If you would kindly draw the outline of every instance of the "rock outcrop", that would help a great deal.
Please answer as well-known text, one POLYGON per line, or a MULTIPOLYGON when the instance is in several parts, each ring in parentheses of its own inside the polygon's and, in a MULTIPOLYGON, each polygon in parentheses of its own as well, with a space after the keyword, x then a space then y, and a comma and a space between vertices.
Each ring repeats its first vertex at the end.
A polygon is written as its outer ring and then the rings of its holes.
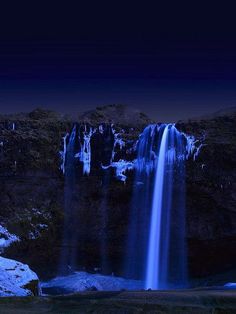
POLYGON ((40 294, 39 281, 37 276, 28 266, 17 261, 0 257, 0 297, 15 296, 35 296, 40 294))
POLYGON ((118 277, 112 276, 106 276, 98 274, 92 274, 84 272, 76 272, 72 274, 64 277, 57 277, 47 282, 44 282, 41 284, 43 293, 50 294, 62 294, 77 293, 81 291, 110 291, 133 290, 141 290, 143 286, 142 282, 137 280, 130 280, 118 277))
POLYGON ((210 274, 219 273, 225 270, 232 269, 236 266, 236 256, 234 253, 236 242, 236 131, 235 127, 236 123, 236 108, 232 108, 231 110, 219 112, 201 119, 192 119, 178 124, 178 127, 187 133, 195 135, 197 138, 202 139, 202 144, 201 151, 197 159, 187 164, 187 183, 186 187, 187 203, 187 218, 189 257, 190 268, 192 273, 204 276, 210 274))

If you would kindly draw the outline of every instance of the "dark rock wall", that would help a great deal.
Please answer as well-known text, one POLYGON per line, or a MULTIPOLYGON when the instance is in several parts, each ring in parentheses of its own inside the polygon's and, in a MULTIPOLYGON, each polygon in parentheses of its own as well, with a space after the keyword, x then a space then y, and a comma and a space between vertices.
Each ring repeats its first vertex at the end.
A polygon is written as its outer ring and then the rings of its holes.
MULTIPOLYGON (((50 277, 56 273, 60 249, 63 224, 64 190, 64 178, 59 168, 61 163, 59 152, 62 148, 62 137, 71 129, 73 122, 68 118, 58 116, 52 113, 39 110, 30 114, 5 117, 0 117, 0 153, 0 222, 22 239, 5 250, 5 255, 27 263, 42 277, 50 277), (11 128, 15 121, 15 131, 11 128)), ((195 135, 204 144, 196 161, 189 160, 186 165, 187 171, 187 232, 190 275, 194 277, 205 276, 236 267, 236 256, 235 251, 236 233, 236 114, 199 120, 192 120, 177 123, 178 128, 189 134, 195 135)), ((89 270, 100 266, 101 257, 101 238, 106 235, 109 265, 108 270, 121 275, 125 251, 129 216, 133 187, 133 173, 129 171, 126 183, 116 180, 114 170, 109 168, 109 183, 105 194, 106 200, 104 204, 104 173, 101 169, 98 160, 107 159, 111 148, 106 146, 101 138, 92 138, 92 166, 90 176, 78 175, 72 204, 77 214, 79 247, 78 254, 78 265, 89 270), (104 226, 103 215, 105 209, 107 213, 107 221, 104 226)), ((116 126, 117 131, 124 130, 123 136, 127 146, 121 150, 117 149, 116 158, 131 160, 136 156, 132 148, 146 122, 146 115, 144 123, 131 126, 124 123, 116 126)), ((89 124, 93 122, 90 114, 89 124)))
POLYGON ((205 138, 204 144, 196 161, 187 163, 187 217, 188 237, 189 257, 190 270, 193 275, 205 275, 212 274, 234 268, 236 264, 235 243, 236 245, 236 127, 236 114, 232 113, 229 115, 218 116, 204 120, 191 120, 186 123, 179 123, 179 128, 189 134, 193 134, 200 138, 205 138))

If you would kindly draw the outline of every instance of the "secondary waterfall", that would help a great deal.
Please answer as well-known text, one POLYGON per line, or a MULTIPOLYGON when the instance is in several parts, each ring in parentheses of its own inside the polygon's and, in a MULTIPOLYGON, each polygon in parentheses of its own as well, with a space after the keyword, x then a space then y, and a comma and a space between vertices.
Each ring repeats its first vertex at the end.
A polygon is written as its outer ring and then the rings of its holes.
POLYGON ((137 152, 137 158, 134 163, 135 174, 133 188, 133 195, 131 205, 131 211, 129 221, 129 226, 127 244, 127 251, 124 263, 124 273, 127 278, 145 279, 145 273, 147 249, 148 234, 150 218, 150 211, 152 202, 153 184, 154 177, 153 172, 156 162, 156 155, 159 133, 158 134, 159 126, 157 125, 150 125, 145 128, 138 141, 136 150, 137 152))
POLYGON ((75 170, 76 166, 75 161, 75 147, 77 130, 75 125, 70 135, 68 133, 64 138, 64 151, 62 152, 63 162, 61 167, 65 176, 64 191, 64 226, 61 251, 59 265, 59 274, 64 274, 69 272, 76 268, 77 242, 77 236, 76 219, 75 214, 73 208, 73 197, 75 186, 75 179, 76 181, 75 170))
POLYGON ((66 134, 63 141, 63 151, 61 152, 62 162, 61 169, 64 174, 64 224, 62 240, 62 246, 60 254, 59 269, 58 271, 60 275, 72 272, 78 267, 79 224, 79 218, 77 205, 79 197, 77 188, 79 178, 82 175, 89 175, 91 163, 91 152, 90 139, 94 132, 94 129, 86 124, 82 125, 75 124, 70 134, 66 134))
POLYGON ((176 129, 174 125, 169 124, 167 125, 161 125, 160 132, 159 146, 157 150, 157 161, 155 175, 149 235, 147 259, 146 270, 145 287, 153 289, 166 289, 186 286, 186 278, 187 274, 186 267, 185 234, 185 169, 184 165, 186 157, 188 153, 187 137, 176 129))
POLYGON ((64 225, 62 237, 62 242, 58 273, 60 275, 70 273, 84 266, 82 265, 87 256, 81 255, 81 249, 86 245, 80 231, 82 229, 81 222, 83 219, 80 212, 80 194, 86 193, 86 185, 84 186, 83 176, 87 177, 91 171, 91 167, 93 164, 93 170, 96 175, 101 175, 102 179, 97 188, 101 196, 101 202, 98 208, 100 227, 98 237, 100 241, 100 261, 97 265, 105 274, 110 270, 109 261, 107 233, 108 216, 107 192, 109 188, 110 178, 110 168, 104 171, 100 165, 109 166, 115 153, 115 136, 116 134, 111 125, 99 125, 99 127, 94 127, 84 124, 75 124, 71 132, 66 134, 63 138, 63 149, 60 153, 62 161, 61 165, 61 169, 64 175, 64 225), (92 155, 92 148, 97 153, 92 155))

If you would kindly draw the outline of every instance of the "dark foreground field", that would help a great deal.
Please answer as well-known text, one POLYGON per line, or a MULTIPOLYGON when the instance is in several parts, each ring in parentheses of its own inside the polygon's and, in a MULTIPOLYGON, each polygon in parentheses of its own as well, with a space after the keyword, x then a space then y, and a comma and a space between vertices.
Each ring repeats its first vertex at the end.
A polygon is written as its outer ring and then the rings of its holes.
POLYGON ((167 291, 163 292, 149 291, 127 292, 129 291, 115 292, 86 292, 67 296, 22 298, 4 298, 0 299, 0 313, 10 314, 44 313, 66 314, 81 313, 169 313, 173 314, 177 313, 196 314, 208 313, 215 314, 227 313, 231 314, 236 313, 236 291, 230 290, 217 290, 197 289, 199 290, 167 291))

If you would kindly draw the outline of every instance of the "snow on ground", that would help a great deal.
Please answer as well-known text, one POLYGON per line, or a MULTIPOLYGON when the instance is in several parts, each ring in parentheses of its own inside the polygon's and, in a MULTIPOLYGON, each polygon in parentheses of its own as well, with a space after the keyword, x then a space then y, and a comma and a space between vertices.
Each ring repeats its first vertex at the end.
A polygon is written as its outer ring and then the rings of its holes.
POLYGON ((29 296, 34 294, 28 289, 23 287, 33 281, 39 281, 38 276, 25 264, 23 264, 14 260, 9 259, 0 257, 0 297, 9 296, 29 296))
POLYGON ((11 245, 13 242, 20 241, 19 237, 15 236, 17 235, 12 234, 5 228, 1 225, 0 226, 0 253, 7 247, 11 245))
POLYGON ((125 279, 120 277, 100 275, 101 274, 90 274, 86 272, 76 272, 72 274, 67 276, 57 277, 47 282, 41 283, 42 290, 46 293, 50 293, 50 291, 61 291, 61 293, 72 293, 76 292, 89 290, 94 289, 101 291, 118 291, 123 289, 128 290, 139 290, 143 288, 142 281, 125 279))
POLYGON ((230 282, 224 285, 225 288, 236 289, 236 283, 232 282, 230 282))

